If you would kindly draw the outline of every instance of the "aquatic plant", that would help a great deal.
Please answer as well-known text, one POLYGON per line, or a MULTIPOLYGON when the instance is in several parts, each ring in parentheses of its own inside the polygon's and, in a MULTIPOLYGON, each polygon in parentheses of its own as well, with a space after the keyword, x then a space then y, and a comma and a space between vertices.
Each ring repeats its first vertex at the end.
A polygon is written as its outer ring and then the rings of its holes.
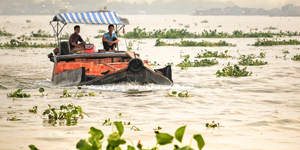
POLYGON ((263 28, 263 30, 277 30, 279 28, 276 27, 271 26, 263 28))
POLYGON ((218 61, 216 59, 208 60, 210 59, 205 59, 199 60, 201 61, 196 60, 193 62, 192 63, 189 59, 190 57, 189 55, 185 55, 185 56, 184 60, 180 63, 175 66, 177 67, 181 67, 182 71, 183 69, 187 69, 189 67, 195 67, 212 66, 218 64, 218 61))
POLYGON ((298 55, 296 55, 291 59, 295 61, 300 61, 300 55, 296 54, 298 55))
MULTIPOLYGON (((68 90, 64 90, 62 96, 59 97, 61 98, 72 97, 72 95, 68 93, 68 90)), ((77 95, 76 93, 75 96, 77 95)))
POLYGON ((0 36, 13 36, 15 34, 10 33, 5 30, 5 28, 1 28, 3 29, 0 29, 0 36))
POLYGON ((41 94, 42 98, 44 96, 48 96, 49 93, 48 93, 45 95, 44 95, 45 89, 43 88, 39 88, 39 91, 42 95, 41 94))
POLYGON ((208 20, 202 20, 201 23, 208 23, 208 20))
POLYGON ((291 40, 286 41, 286 40, 281 41, 275 40, 277 41, 265 39, 257 39, 257 41, 251 46, 266 46, 281 45, 300 45, 300 41, 296 40, 297 39, 291 40))
POLYGON ((241 61, 237 62, 241 65, 246 66, 256 66, 265 65, 268 63, 257 59, 256 60, 252 60, 255 58, 255 55, 251 54, 249 55, 241 55, 239 59, 241 59, 241 61))
POLYGON ((65 121, 66 119, 66 125, 76 125, 79 117, 81 118, 85 117, 82 115, 84 114, 89 117, 90 116, 83 111, 82 110, 81 106, 77 106, 73 104, 63 105, 60 106, 59 112, 56 112, 57 109, 50 107, 52 106, 48 104, 49 108, 44 111, 43 114, 45 117, 46 115, 50 122, 55 122, 55 124, 57 120, 61 121, 65 121))
POLYGON ((101 30, 101 29, 96 32, 101 33, 106 33, 108 31, 104 30, 101 30))
POLYGON ((285 54, 289 54, 289 51, 287 50, 282 52, 285 54))
MULTIPOLYGON (((102 124, 102 126, 111 126, 112 124, 111 119, 109 118, 105 120, 102 124)), ((120 121, 115 121, 118 122, 124 125, 131 125, 131 122, 127 122, 123 121, 124 122, 120 121)))
POLYGON ((37 32, 33 32, 32 30, 31 35, 33 37, 44 37, 49 38, 54 36, 50 34, 45 31, 39 30, 37 32))
POLYGON ((219 123, 215 123, 213 120, 212 123, 206 123, 206 125, 204 125, 208 128, 211 128, 220 127, 220 124, 219 123))
POLYGON ((160 64, 155 61, 153 63, 149 62, 150 64, 150 66, 159 66, 160 64))
POLYGON ((8 95, 7 93, 7 97, 22 98, 29 98, 30 96, 30 94, 23 93, 22 90, 23 89, 18 89, 17 91, 9 93, 8 95))
POLYGON ((225 67, 220 71, 219 69, 216 73, 217 77, 223 76, 228 77, 226 76, 238 77, 251 76, 252 72, 250 72, 246 70, 248 68, 246 67, 242 69, 239 69, 241 68, 237 65, 231 66, 229 62, 226 67, 225 67))
MULTIPOLYGON (((186 129, 186 126, 182 126, 176 130, 174 136, 171 135, 167 133, 157 133, 155 137, 156 137, 156 144, 151 150, 158 150, 159 146, 162 146, 167 145, 173 143, 173 139, 175 138, 180 144, 181 142, 182 147, 179 147, 176 143, 174 146, 174 150, 194 150, 191 147, 192 142, 194 139, 197 143, 197 148, 200 150, 205 146, 205 142, 201 134, 194 134, 190 141, 189 145, 185 146, 183 146, 183 142, 182 144, 184 134, 186 129)), ((114 126, 116 126, 117 132, 114 132, 110 134, 106 140, 107 142, 106 149, 109 150, 121 150, 120 144, 121 145, 122 145, 126 144, 126 140, 129 140, 131 143, 131 145, 127 145, 127 150, 136 150, 136 148, 140 150, 149 150, 151 149, 145 149, 139 139, 137 146, 135 147, 132 140, 130 139, 123 139, 122 136, 124 132, 124 125, 118 122, 114 122, 114 126)), ((99 129, 92 127, 91 127, 89 132, 87 132, 91 135, 87 140, 83 139, 79 140, 76 145, 76 149, 83 150, 98 150, 103 149, 104 145, 103 144, 105 140, 104 139, 104 133, 99 129)), ((29 145, 30 150, 38 150, 36 149, 38 148, 33 145, 29 145)))
POLYGON ((259 56, 257 57, 260 58, 265 58, 266 54, 266 53, 261 52, 259 56))
POLYGON ((68 33, 64 33, 66 34, 62 34, 60 39, 65 39, 66 40, 70 38, 68 37, 72 36, 68 33))
POLYGON ((157 39, 155 45, 156 46, 179 46, 184 47, 195 46, 212 47, 219 46, 217 47, 224 46, 236 46, 236 44, 226 43, 228 42, 220 40, 219 42, 212 42, 204 41, 204 40, 200 42, 192 41, 185 40, 181 39, 180 43, 175 42, 175 43, 172 44, 161 41, 159 40, 161 39, 157 39))
POLYGON ((29 43, 25 41, 23 42, 24 41, 19 41, 15 39, 11 39, 10 42, 4 43, 0 43, 0 47, 3 48, 8 48, 23 47, 41 48, 53 47, 51 48, 57 47, 57 44, 49 43, 42 44, 32 43, 31 42, 29 43))
MULTIPOLYGON (((300 36, 300 32, 286 31, 285 32, 281 31, 277 33, 273 33, 269 31, 267 32, 252 32, 252 28, 249 33, 245 33, 241 30, 235 30, 231 33, 223 32, 219 32, 216 30, 205 30, 200 33, 192 32, 188 32, 187 29, 168 29, 170 30, 164 29, 160 29, 146 32, 145 28, 141 29, 140 27, 137 27, 132 30, 134 31, 127 32, 123 37, 130 38, 138 39, 143 38, 192 38, 257 38, 262 37, 267 38, 271 38, 275 36, 280 37, 287 36, 291 37, 292 36, 300 36)), ((182 26, 184 24, 178 24, 182 26)), ((102 37, 102 35, 100 36, 98 37, 102 37)))
POLYGON ((222 51, 219 55, 217 50, 216 52, 215 50, 215 52, 205 50, 205 51, 202 55, 198 53, 196 57, 194 58, 207 58, 211 57, 226 58, 230 58, 231 56, 227 54, 228 52, 228 50, 227 50, 223 53, 222 51))
POLYGON ((23 119, 18 119, 15 115, 14 117, 8 118, 7 117, 7 121, 21 121, 23 119))
POLYGON ((182 97, 192 97, 188 92, 187 90, 183 91, 178 93, 177 91, 172 91, 172 92, 167 94, 166 97, 177 97, 175 96, 182 97))
POLYGON ((39 107, 35 106, 31 109, 28 109, 30 110, 28 111, 36 114, 37 112, 37 108, 39 107))

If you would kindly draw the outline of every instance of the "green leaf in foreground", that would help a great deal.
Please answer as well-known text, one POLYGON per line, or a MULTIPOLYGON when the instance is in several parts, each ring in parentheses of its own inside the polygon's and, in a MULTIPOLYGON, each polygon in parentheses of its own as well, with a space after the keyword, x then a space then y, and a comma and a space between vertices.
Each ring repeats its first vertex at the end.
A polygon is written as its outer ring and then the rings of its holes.
POLYGON ((201 134, 196 134, 192 137, 197 141, 197 143, 199 150, 201 150, 205 145, 205 143, 203 137, 202 138, 201 134))
POLYGON ((160 145, 165 145, 173 142, 173 139, 174 137, 167 133, 159 133, 157 134, 156 135, 157 143, 160 145))
POLYGON ((178 140, 181 144, 182 143, 182 139, 186 128, 186 126, 181 126, 183 127, 178 128, 175 133, 175 137, 177 141, 178 140))
POLYGON ((93 147, 88 144, 86 140, 82 139, 76 144, 76 148, 80 150, 93 150, 93 147))
POLYGON ((127 142, 123 139, 120 139, 119 133, 117 132, 113 132, 113 133, 109 135, 108 140, 107 138, 108 144, 109 146, 107 147, 111 147, 113 149, 117 147, 119 147, 119 145, 124 144, 127 142))
POLYGON ((32 150, 40 150, 37 148, 33 145, 29 145, 29 148, 32 150))
POLYGON ((124 127, 122 123, 120 122, 116 122, 118 121, 114 122, 114 124, 115 124, 118 131, 120 137, 121 137, 124 131, 124 127))

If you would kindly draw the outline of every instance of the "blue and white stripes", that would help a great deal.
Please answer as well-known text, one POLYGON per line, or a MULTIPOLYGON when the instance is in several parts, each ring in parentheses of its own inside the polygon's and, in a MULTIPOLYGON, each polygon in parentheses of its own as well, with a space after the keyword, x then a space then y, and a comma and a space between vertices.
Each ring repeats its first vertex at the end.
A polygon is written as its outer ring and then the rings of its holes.
POLYGON ((115 12, 87 12, 83 13, 71 13, 57 14, 56 16, 58 20, 64 23, 70 23, 87 24, 107 24, 122 25, 122 23, 118 17, 117 13, 115 12))

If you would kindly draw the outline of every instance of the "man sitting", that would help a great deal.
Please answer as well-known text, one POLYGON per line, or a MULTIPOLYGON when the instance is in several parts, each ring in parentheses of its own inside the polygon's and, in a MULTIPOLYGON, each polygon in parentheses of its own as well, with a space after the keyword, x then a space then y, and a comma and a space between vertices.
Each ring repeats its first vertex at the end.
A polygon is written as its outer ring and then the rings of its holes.
POLYGON ((84 53, 85 48, 85 44, 86 44, 83 40, 79 34, 80 30, 80 26, 76 25, 74 28, 74 32, 70 37, 69 39, 70 51, 71 54, 76 53, 84 53), (82 43, 78 44, 78 42, 79 41, 82 43))
POLYGON ((106 51, 115 51, 116 45, 119 41, 116 35, 116 34, 113 33, 114 29, 114 25, 110 24, 108 27, 109 32, 105 33, 103 36, 102 40, 103 46, 106 51))

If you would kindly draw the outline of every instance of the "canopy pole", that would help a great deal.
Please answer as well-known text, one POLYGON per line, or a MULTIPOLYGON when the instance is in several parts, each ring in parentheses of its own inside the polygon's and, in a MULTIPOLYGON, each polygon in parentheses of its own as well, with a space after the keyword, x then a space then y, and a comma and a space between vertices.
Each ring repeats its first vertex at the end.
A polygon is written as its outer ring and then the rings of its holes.
MULTIPOLYGON (((117 23, 116 26, 115 32, 118 38, 118 32, 117 23)), ((117 43, 117 51, 119 51, 119 45, 117 43)))
POLYGON ((59 45, 57 45, 59 49, 59 53, 61 54, 61 50, 60 43, 61 41, 60 36, 62 31, 66 24, 67 23, 63 23, 63 26, 60 25, 59 21, 56 21, 56 26, 52 24, 54 21, 50 21, 50 23, 52 27, 55 34, 55 39, 56 37, 57 43, 59 45))

